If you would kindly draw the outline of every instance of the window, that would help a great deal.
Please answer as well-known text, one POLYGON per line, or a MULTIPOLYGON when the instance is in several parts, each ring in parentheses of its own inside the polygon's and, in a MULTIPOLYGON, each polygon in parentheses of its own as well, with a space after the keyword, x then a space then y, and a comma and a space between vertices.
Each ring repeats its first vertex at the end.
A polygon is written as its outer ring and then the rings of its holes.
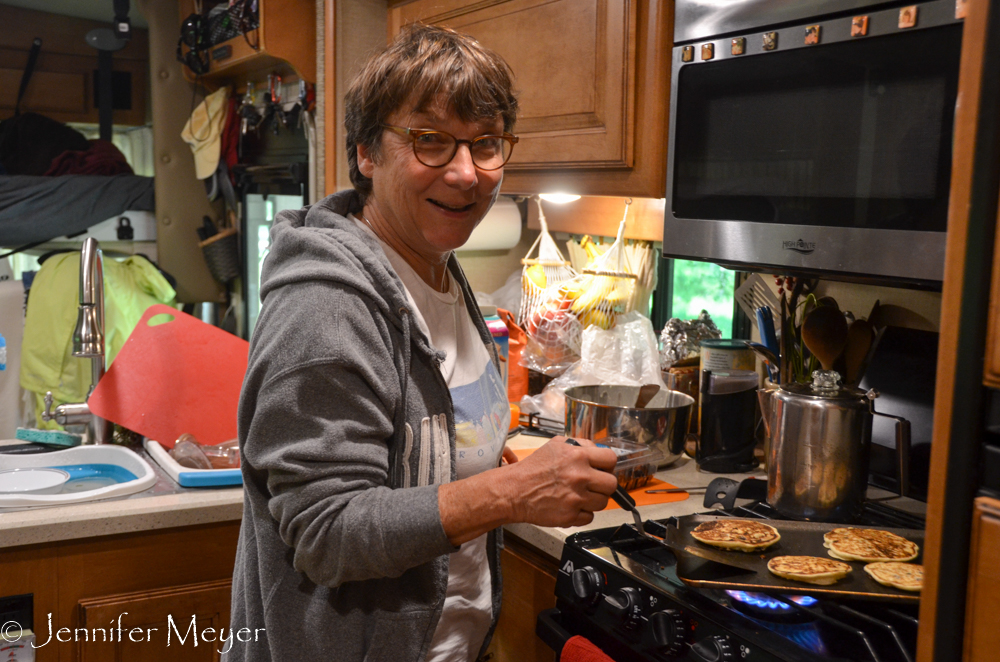
POLYGON ((668 320, 675 317, 685 320, 696 318, 702 310, 707 310, 724 337, 743 337, 746 332, 741 332, 742 322, 736 315, 734 295, 737 284, 737 272, 707 262, 660 258, 658 284, 655 295, 652 319, 656 330, 661 330, 668 320))

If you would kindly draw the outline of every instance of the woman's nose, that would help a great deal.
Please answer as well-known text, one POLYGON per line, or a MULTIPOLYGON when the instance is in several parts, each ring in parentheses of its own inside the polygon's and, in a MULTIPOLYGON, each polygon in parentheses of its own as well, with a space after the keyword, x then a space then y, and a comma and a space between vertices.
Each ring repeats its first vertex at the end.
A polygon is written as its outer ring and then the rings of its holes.
POLYGON ((463 189, 469 189, 476 185, 478 178, 477 171, 471 153, 469 146, 465 144, 459 144, 455 155, 448 166, 446 174, 446 181, 451 184, 463 189))

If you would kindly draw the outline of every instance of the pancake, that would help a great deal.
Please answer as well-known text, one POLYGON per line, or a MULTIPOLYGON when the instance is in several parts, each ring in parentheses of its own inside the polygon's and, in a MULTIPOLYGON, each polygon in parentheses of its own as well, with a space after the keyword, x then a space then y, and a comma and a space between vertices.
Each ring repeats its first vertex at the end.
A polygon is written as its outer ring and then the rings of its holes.
POLYGON ((870 563, 864 566, 864 570, 876 581, 883 585, 907 591, 921 591, 923 579, 923 566, 918 564, 891 562, 881 562, 879 563, 870 563))
POLYGON ((823 557, 801 556, 778 556, 769 560, 767 566, 770 572, 780 577, 791 580, 818 585, 831 585, 849 574, 853 570, 848 564, 823 557))
POLYGON ((883 530, 840 527, 832 530, 824 535, 824 544, 830 556, 837 559, 849 561, 859 561, 871 563, 880 562, 903 562, 915 559, 920 551, 918 545, 900 536, 883 530))
POLYGON ((763 550, 771 546, 780 540, 780 535, 776 529, 766 524, 755 520, 735 519, 720 519, 702 523, 692 530, 691 535, 697 540, 705 544, 724 549, 751 552, 763 550))

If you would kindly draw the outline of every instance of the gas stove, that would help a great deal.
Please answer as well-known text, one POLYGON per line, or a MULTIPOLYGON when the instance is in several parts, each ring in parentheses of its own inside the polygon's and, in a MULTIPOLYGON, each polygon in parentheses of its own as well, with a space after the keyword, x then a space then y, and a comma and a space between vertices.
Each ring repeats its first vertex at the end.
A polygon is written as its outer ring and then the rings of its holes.
MULTIPOLYGON (((695 661, 702 662, 817 662, 824 661, 879 662, 913 662, 918 624, 916 606, 822 598, 789 594, 775 595, 688 587, 677 578, 674 555, 667 548, 640 536, 631 525, 578 533, 566 539, 556 583, 557 607, 538 616, 537 634, 557 652, 571 635, 584 635, 617 662, 695 661)), ((877 526, 923 528, 922 518, 869 501, 861 523, 877 526)), ((715 510, 710 514, 752 518, 779 518, 766 503, 760 502, 727 511, 715 510)), ((645 522, 647 531, 662 537, 664 526, 677 524, 669 520, 645 522)))

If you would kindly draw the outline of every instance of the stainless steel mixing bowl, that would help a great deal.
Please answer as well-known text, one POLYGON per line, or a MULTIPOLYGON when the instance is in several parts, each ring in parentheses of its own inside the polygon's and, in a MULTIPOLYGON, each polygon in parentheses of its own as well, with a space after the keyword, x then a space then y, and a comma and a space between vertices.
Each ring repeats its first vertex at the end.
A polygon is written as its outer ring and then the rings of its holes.
POLYGON ((598 441, 608 437, 615 437, 650 446, 663 454, 660 467, 674 462, 681 456, 694 402, 693 398, 681 392, 662 389, 650 400, 646 407, 639 409, 634 407, 639 394, 640 386, 610 385, 575 386, 565 391, 566 403, 566 434, 598 441))

